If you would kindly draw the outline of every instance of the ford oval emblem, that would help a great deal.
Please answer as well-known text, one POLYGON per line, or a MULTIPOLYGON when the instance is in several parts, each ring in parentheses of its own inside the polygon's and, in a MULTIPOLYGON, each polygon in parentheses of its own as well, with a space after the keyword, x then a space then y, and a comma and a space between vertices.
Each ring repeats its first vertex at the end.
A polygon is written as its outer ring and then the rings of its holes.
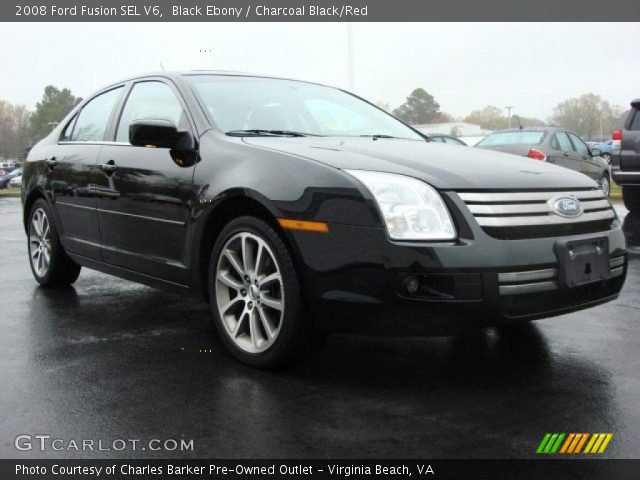
POLYGON ((549 200, 548 204, 552 212, 560 216, 569 218, 581 216, 583 212, 583 207, 580 201, 575 198, 567 196, 561 196, 559 197, 555 197, 549 200))

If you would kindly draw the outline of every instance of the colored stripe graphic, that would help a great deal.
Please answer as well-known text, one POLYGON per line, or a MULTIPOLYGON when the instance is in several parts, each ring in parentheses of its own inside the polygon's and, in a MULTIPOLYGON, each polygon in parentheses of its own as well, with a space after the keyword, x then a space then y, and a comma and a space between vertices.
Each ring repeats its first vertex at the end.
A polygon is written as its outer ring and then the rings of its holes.
POLYGON ((564 433, 547 433, 539 445, 537 449, 537 453, 551 454, 555 454, 559 449, 566 434, 564 433))
POLYGON ((575 433, 570 433, 562 447, 559 453, 563 454, 566 453, 567 450, 573 441, 575 437, 575 433))
POLYGON ((538 446, 536 453, 541 454, 581 454, 600 454, 604 453, 613 436, 613 433, 571 433, 567 434, 563 433, 546 433, 538 446))
POLYGON ((551 436, 551 434, 550 433, 546 433, 538 447, 536 453, 540 454, 543 453, 545 447, 551 436))
POLYGON ((589 435, 588 433, 584 433, 583 432, 582 437, 575 449, 574 453, 578 454, 579 453, 580 453, 589 435))

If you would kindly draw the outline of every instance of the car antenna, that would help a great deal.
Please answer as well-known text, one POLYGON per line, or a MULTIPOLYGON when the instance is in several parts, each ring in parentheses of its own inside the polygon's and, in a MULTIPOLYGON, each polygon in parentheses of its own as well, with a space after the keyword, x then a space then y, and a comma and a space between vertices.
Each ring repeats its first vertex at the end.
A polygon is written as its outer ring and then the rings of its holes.
POLYGON ((520 130, 523 130, 523 127, 521 123, 518 115, 514 115, 515 119, 517 120, 518 124, 520 130))

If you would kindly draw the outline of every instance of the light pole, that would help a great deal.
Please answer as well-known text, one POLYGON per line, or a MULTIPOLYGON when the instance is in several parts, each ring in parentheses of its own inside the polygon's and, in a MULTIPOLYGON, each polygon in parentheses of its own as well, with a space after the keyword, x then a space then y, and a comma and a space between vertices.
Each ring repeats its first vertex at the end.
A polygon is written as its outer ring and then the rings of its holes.
POLYGON ((348 89, 353 92, 354 84, 354 69, 353 46, 353 31, 352 22, 347 22, 347 51, 348 73, 348 89))
POLYGON ((511 110, 516 107, 512 106, 505 106, 507 107, 503 107, 507 110, 508 116, 508 128, 511 128, 511 110))

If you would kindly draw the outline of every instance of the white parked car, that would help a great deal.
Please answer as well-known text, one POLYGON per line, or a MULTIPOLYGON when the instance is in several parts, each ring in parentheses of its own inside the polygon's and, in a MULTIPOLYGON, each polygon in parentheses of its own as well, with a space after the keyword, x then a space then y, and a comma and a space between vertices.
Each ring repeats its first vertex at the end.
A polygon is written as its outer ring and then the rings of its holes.
POLYGON ((20 188, 22 183, 22 175, 18 175, 16 176, 10 180, 9 185, 12 188, 20 188))

